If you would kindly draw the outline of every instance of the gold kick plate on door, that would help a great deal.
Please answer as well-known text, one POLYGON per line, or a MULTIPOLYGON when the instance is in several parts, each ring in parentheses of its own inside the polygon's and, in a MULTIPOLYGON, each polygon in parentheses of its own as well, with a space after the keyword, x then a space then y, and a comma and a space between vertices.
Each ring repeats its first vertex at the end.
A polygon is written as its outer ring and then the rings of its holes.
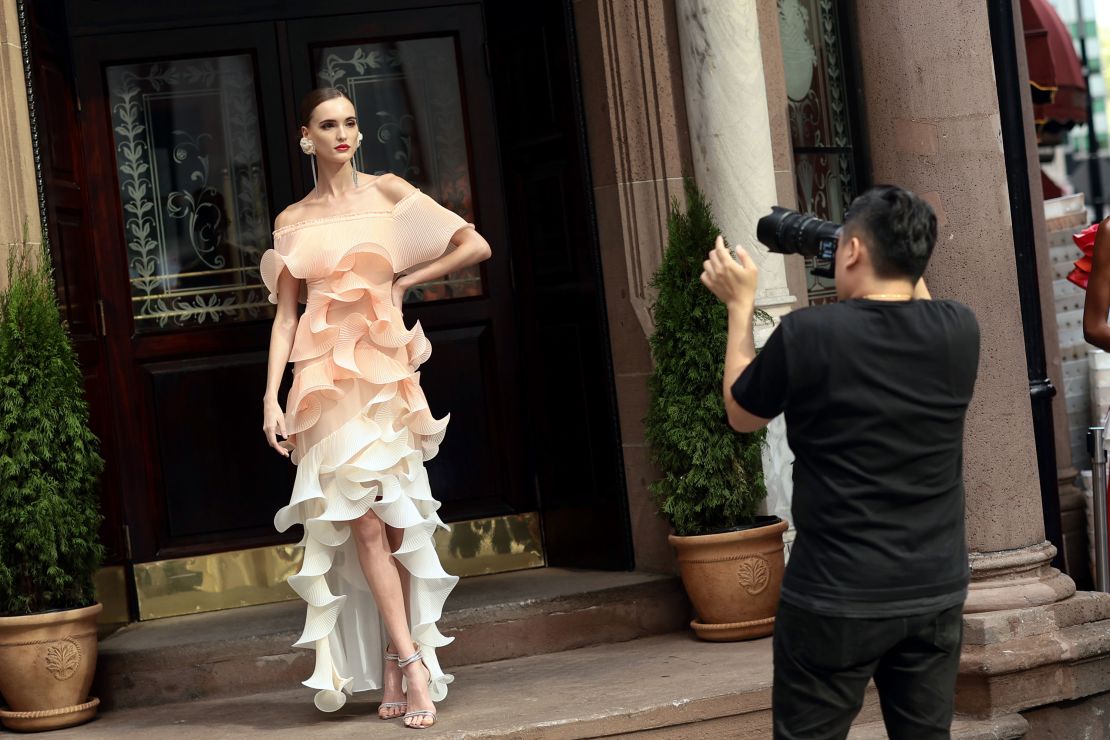
MULTIPOLYGON (((161 561, 134 564, 134 573, 140 620, 144 620, 284 601, 297 598, 285 581, 300 569, 303 551, 291 545, 279 545, 161 561)), ((437 531, 435 538, 436 549, 446 572, 463 577, 542 567, 546 564, 542 547, 539 513, 529 513, 451 523, 451 532, 437 531)))

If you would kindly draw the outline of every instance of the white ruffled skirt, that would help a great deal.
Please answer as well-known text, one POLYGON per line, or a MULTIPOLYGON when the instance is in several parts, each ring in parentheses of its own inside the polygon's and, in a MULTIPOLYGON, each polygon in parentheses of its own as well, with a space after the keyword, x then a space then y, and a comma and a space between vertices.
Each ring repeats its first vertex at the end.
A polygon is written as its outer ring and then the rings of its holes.
POLYGON ((447 528, 436 512, 441 505, 432 497, 424 462, 436 454, 447 421, 430 420, 417 374, 413 376, 379 386, 359 380, 340 380, 323 416, 344 418, 344 407, 359 409, 352 418, 318 440, 310 439, 329 427, 320 420, 298 435, 293 457, 298 469, 291 501, 275 515, 275 525, 280 532, 298 523, 304 526, 304 563, 288 583, 308 605, 304 630, 295 645, 316 650, 315 671, 303 684, 317 690, 314 703, 322 712, 338 711, 352 692, 381 688, 385 634, 377 607, 362 572, 349 523, 372 510, 386 525, 404 530, 403 542, 394 555, 410 575, 410 629, 432 677, 431 699, 442 701, 453 678, 441 670, 435 650, 451 642, 437 628, 444 603, 459 579, 443 570, 432 538, 437 528, 447 528))

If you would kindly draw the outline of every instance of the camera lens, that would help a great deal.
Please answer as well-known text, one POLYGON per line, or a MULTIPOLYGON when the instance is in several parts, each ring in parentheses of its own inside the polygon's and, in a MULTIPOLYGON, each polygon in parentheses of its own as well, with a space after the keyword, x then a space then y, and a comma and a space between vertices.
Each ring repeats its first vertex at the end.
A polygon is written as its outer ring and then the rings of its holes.
POLYGON ((827 260, 832 260, 837 246, 841 225, 774 205, 771 214, 763 217, 757 222, 757 239, 771 251, 782 254, 799 254, 804 256, 827 260))

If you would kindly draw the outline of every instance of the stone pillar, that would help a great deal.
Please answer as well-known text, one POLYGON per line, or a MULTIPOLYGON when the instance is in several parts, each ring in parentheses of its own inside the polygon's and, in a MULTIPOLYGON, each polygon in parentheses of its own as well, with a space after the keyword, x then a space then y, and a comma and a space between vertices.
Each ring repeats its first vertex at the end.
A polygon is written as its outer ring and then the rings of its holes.
POLYGON ((0 0, 0 288, 7 284, 7 257, 11 243, 23 239, 25 225, 31 242, 41 241, 41 231, 34 159, 23 56, 25 41, 21 36, 17 0, 0 0))
POLYGON ((646 486, 657 477, 644 440, 643 420, 649 401, 647 381, 652 365, 646 337, 651 327, 648 309, 651 299, 648 283, 659 263, 667 237, 667 219, 672 199, 684 199, 682 178, 690 172, 690 153, 673 0, 574 0, 573 9, 576 30, 612 354, 617 393, 636 568, 644 570, 674 572, 675 558, 666 538, 670 528, 658 514, 646 486))
POLYGON ((965 643, 957 696, 958 712, 980 716, 995 716, 1110 689, 1106 658, 1110 594, 1075 594, 1074 582, 1049 565, 1056 549, 1045 543, 1018 296, 1015 261, 987 7, 954 0, 857 0, 856 12, 874 182, 900 183, 932 202, 939 217, 938 246, 926 277, 935 296, 960 300, 976 311, 983 334, 979 378, 968 418, 965 448, 966 516, 973 582, 965 614, 965 643))
MULTIPOLYGON (((739 0, 725 3, 714 0, 677 0, 677 9, 685 92, 695 178, 711 203, 717 220, 728 241, 745 247, 761 268, 756 306, 771 315, 775 322, 756 323, 756 344, 761 347, 780 317, 806 300, 793 292, 806 283, 801 259, 772 254, 756 241, 756 222, 775 205, 794 207, 794 180, 787 114, 787 98, 779 36, 777 3, 773 0, 739 0)), ((789 520, 793 456, 786 440, 785 425, 780 417, 769 426, 763 462, 768 494, 767 511, 789 520)))
MULTIPOLYGON (((1086 527, 1084 495, 1075 483, 1079 474, 1072 456, 1064 382, 1062 356, 1056 314, 1053 267, 1047 230, 1040 165, 1035 133, 1030 87, 1026 84, 1021 86, 1022 108, 1026 124, 1026 152, 1031 200, 1031 213, 1034 222, 1036 262, 1047 370, 1049 378, 1057 391, 1053 401, 1053 413, 1058 490, 1060 509, 1063 568, 1081 587, 1092 583, 1086 547, 1086 527)), ((1018 58, 1021 77, 1028 79, 1028 67, 1023 34, 1017 34, 1018 58)))

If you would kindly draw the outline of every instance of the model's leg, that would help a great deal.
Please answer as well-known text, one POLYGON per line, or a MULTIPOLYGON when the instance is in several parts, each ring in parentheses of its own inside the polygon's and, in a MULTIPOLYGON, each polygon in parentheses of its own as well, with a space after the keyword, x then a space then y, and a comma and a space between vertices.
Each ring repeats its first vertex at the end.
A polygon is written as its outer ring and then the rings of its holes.
MULTIPOLYGON (((372 511, 350 524, 355 537, 360 564, 380 613, 389 639, 402 659, 413 653, 413 645, 406 608, 406 591, 392 555, 386 526, 372 511)), ((404 673, 408 681, 408 711, 424 709, 435 710, 428 689, 429 672, 420 661, 405 666, 404 673)), ((411 726, 430 725, 434 720, 428 716, 417 716, 405 722, 411 726)))
POLYGON ((962 606, 956 606, 938 614, 907 619, 912 623, 909 636, 881 659, 874 678, 878 689, 886 728, 891 740, 938 740, 949 738, 954 709, 954 698, 962 636, 962 606))
MULTIPOLYGON (((406 620, 411 626, 411 615, 409 605, 409 598, 411 581, 411 577, 407 570, 397 558, 392 558, 392 561, 397 571, 402 588, 404 604, 406 609, 406 620)), ((397 551, 403 542, 404 530, 386 525, 385 528, 387 536, 387 540, 391 553, 397 551)))
MULTIPOLYGON (((408 709, 402 682, 403 673, 396 660, 385 660, 383 672, 383 701, 378 714, 383 719, 392 719, 402 716, 408 709)), ((408 609, 410 579, 407 571, 395 557, 391 559, 397 570, 402 588, 403 600, 406 607, 406 622, 411 625, 411 616, 408 609)), ((404 530, 386 526, 387 538, 391 552, 395 552, 399 548, 403 538, 404 530)), ((390 642, 386 651, 398 656, 398 647, 390 642)), ((404 646, 400 651, 403 657, 411 654, 411 650, 404 646)))

